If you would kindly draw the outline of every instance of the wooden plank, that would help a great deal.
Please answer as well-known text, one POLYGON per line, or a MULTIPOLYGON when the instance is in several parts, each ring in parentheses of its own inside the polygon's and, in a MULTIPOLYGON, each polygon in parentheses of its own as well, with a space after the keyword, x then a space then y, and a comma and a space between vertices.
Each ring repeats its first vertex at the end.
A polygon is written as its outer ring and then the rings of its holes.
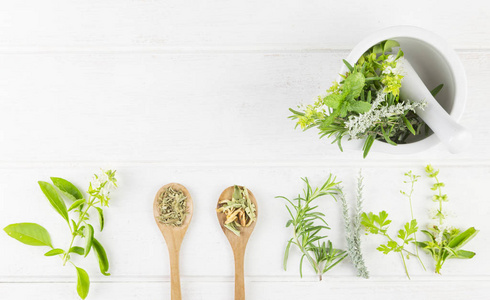
MULTIPOLYGON (((338 280, 329 278, 321 282, 268 282, 246 281, 247 299, 304 299, 305 295, 326 295, 340 299, 350 299, 357 298, 369 300, 394 298, 404 300, 408 300, 421 296, 434 299, 455 298, 465 298, 477 300, 486 300, 490 281, 487 279, 470 281, 466 280, 456 280, 449 282, 427 280, 397 281, 338 280)), ((120 282, 102 283, 96 282, 91 284, 90 299, 167 299, 169 295, 169 282, 120 282)), ((0 283, 0 291, 3 300, 11 300, 35 298, 40 300, 61 299, 76 299, 75 282, 68 283, 0 283)), ((202 279, 191 281, 183 281, 183 299, 200 299, 227 300, 233 298, 233 282, 210 282, 202 279)))
POLYGON ((153 48, 194 50, 199 49, 258 49, 328 49, 350 49, 366 34, 385 27, 402 24, 419 26, 438 33, 448 40, 451 46, 462 49, 490 48, 488 14, 490 7, 487 1, 470 1, 463 3, 453 0, 444 2, 417 0, 402 3, 385 0, 332 2, 317 0, 306 3, 297 0, 277 1, 246 1, 238 3, 220 0, 200 2, 189 0, 153 1, 121 0, 93 0, 87 1, 65 0, 39 1, 29 0, 20 4, 6 0, 0 6, 0 47, 7 52, 13 49, 24 51, 49 51, 56 50, 83 51, 89 49, 144 49, 153 48), (454 19, 457 11, 457 21, 454 19))
MULTIPOLYGON (((301 102, 310 103, 327 88, 335 78, 346 51, 315 53, 274 53, 168 54, 141 53, 23 54, 2 54, 0 58, 3 71, 0 75, 0 117, 1 135, 0 161, 4 163, 35 162, 125 162, 199 164, 229 163, 294 164, 330 162, 347 162, 364 163, 359 152, 341 152, 326 140, 319 140, 314 130, 304 133, 294 129, 294 122, 287 119, 290 108, 301 102)), ((404 159, 423 160, 450 160, 465 163, 490 162, 490 143, 483 116, 490 113, 486 95, 486 86, 490 76, 490 52, 469 51, 460 53, 468 75, 469 91, 467 108, 461 123, 473 132, 474 140, 470 152, 453 156, 440 146, 421 153, 403 156, 404 159)), ((400 156, 372 153, 369 161, 400 161, 400 156)))

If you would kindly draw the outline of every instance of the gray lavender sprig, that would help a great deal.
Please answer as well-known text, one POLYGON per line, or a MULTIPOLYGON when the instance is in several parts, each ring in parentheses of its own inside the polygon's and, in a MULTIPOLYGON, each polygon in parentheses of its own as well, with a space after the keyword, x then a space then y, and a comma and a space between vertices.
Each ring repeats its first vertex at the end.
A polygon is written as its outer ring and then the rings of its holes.
POLYGON ((338 197, 342 206, 342 210, 344 222, 346 240, 348 245, 347 250, 348 255, 351 259, 355 267, 358 271, 358 276, 365 278, 369 278, 369 273, 364 261, 361 249, 361 221, 363 197, 363 177, 361 171, 359 173, 357 184, 357 188, 356 207, 354 216, 351 218, 348 205, 342 186, 338 186, 338 197))

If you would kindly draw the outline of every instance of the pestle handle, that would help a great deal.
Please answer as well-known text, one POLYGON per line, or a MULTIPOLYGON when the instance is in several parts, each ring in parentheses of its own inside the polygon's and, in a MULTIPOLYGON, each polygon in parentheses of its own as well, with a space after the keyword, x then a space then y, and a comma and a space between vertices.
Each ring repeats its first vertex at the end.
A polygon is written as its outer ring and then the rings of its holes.
POLYGON ((411 65, 405 58, 399 58, 403 64, 404 76, 402 80, 402 86, 400 90, 400 97, 406 99, 417 102, 426 101, 428 105, 423 109, 417 108, 415 113, 427 124, 446 147, 453 154, 462 152, 468 148, 472 139, 470 132, 465 128, 456 122, 442 107, 432 95, 411 65))

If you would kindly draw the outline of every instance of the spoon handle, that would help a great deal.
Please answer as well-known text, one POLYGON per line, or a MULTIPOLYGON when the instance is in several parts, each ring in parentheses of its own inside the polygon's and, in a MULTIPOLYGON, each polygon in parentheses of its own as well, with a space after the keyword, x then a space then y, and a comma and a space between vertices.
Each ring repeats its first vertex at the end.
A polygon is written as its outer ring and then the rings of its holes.
POLYGON ((245 300, 245 293, 244 272, 244 251, 234 251, 235 267, 235 300, 245 300))
POLYGON ((180 300, 182 299, 181 292, 180 280, 179 263, 179 250, 174 248, 169 248, 169 254, 171 273, 171 300, 180 300))

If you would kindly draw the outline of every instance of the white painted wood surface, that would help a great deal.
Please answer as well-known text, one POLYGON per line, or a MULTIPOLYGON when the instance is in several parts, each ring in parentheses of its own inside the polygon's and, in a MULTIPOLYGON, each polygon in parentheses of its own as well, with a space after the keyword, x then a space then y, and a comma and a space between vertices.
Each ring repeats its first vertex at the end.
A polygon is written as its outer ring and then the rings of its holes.
MULTIPOLYGON (((487 124, 490 71, 490 4, 485 1, 444 1, 412 1, 398 4, 392 1, 163 1, 153 0, 27 1, 0 2, 0 227, 23 221, 38 222, 50 230, 55 244, 63 246, 68 237, 60 219, 46 201, 35 182, 54 176, 64 177, 83 187, 99 167, 118 169, 120 186, 106 215, 107 226, 101 236, 109 255, 112 277, 98 275, 98 265, 93 257, 82 262, 93 278, 89 299, 169 299, 169 276, 167 249, 152 217, 151 206, 155 191, 166 182, 179 181, 188 187, 195 201, 194 217, 180 254, 184 299, 231 299, 233 292, 233 265, 231 250, 217 223, 213 205, 224 187, 236 183, 248 186, 256 196, 262 213, 248 247, 246 266, 248 299, 303 299, 307 294, 313 298, 362 299, 396 298, 469 299, 487 299, 490 291, 489 224, 490 203, 486 192, 490 176, 490 130, 487 124), (456 49, 466 69, 469 84, 468 107, 461 122, 475 134, 471 151, 451 156, 442 146, 405 157, 373 153, 364 161, 358 152, 340 153, 335 146, 318 139, 316 133, 295 131, 286 111, 301 101, 310 102, 335 79, 342 59, 356 42, 371 31, 398 24, 418 25, 442 35, 456 49), (404 171, 411 169, 421 174, 428 161, 440 168, 460 224, 478 227, 482 232, 466 247, 478 253, 471 261, 448 261, 442 277, 422 270, 413 260, 409 265, 413 280, 406 280, 398 256, 385 256, 373 249, 379 240, 365 237, 363 247, 372 279, 360 280, 347 260, 327 274, 321 283, 308 270, 304 279, 298 278, 298 253, 292 252, 288 271, 282 271, 282 255, 290 231, 284 227, 287 217, 282 201, 273 198, 278 195, 293 196, 303 187, 299 177, 307 176, 318 185, 331 171, 342 180, 352 199, 356 171, 362 166, 366 177, 366 210, 387 210, 400 222, 408 218, 407 203, 399 195, 404 171)), ((42 257, 43 249, 25 246, 0 232, 0 299, 76 299, 74 271, 54 259, 42 257)), ((339 205, 328 199, 323 206, 333 229, 331 237, 338 246, 345 246, 339 205)), ((419 221, 427 222, 426 210, 431 206, 428 182, 419 183, 414 203, 419 221)))

